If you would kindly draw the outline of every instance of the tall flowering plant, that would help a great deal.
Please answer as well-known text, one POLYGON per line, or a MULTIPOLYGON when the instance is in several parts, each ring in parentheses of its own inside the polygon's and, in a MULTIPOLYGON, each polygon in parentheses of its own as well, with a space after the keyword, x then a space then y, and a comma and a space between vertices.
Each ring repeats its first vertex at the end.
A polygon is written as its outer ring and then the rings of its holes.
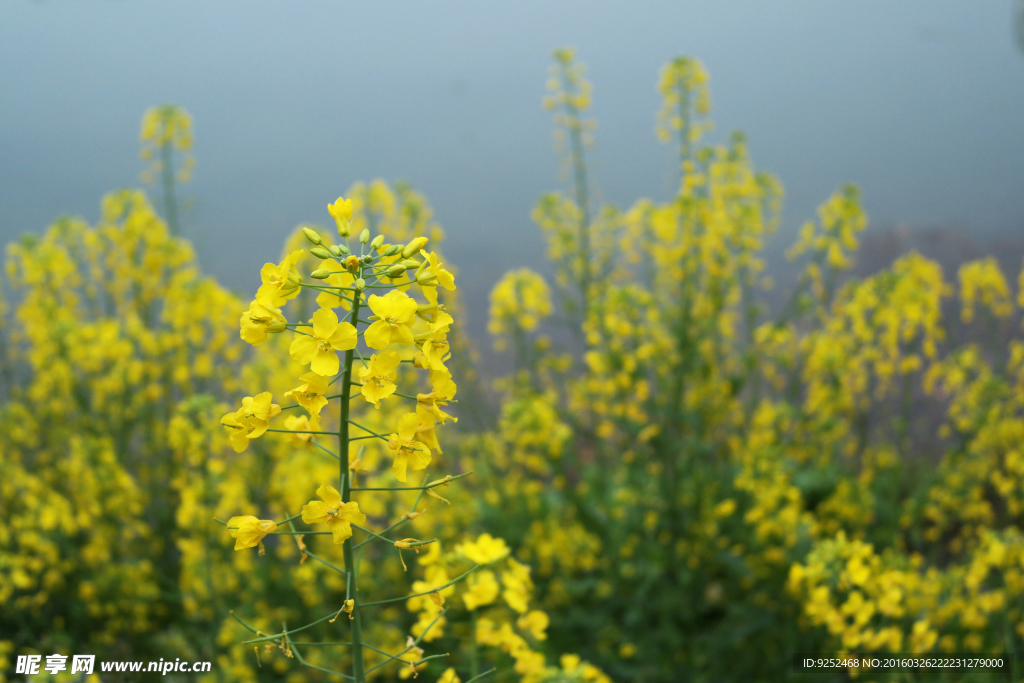
POLYGON ((394 547, 404 568, 402 553, 435 543, 437 539, 395 538, 392 533, 423 513, 415 511, 424 494, 444 500, 435 490, 469 474, 451 475, 417 486, 359 486, 365 441, 378 440, 390 456, 392 476, 407 485, 410 472, 424 471, 440 448, 436 430, 454 418, 445 411, 458 389, 446 364, 451 357, 448 335, 454 320, 438 296, 438 289, 455 290, 454 278, 435 252, 427 251, 428 236, 418 236, 403 244, 387 244, 383 233, 372 238, 370 228, 363 228, 353 242, 353 200, 341 198, 328 206, 340 239, 332 245, 315 229, 302 229, 320 266, 304 277, 297 266, 305 256, 302 249, 290 252, 279 264, 267 263, 261 271, 261 287, 240 320, 240 336, 254 346, 264 345, 270 335, 293 334, 287 354, 305 370, 297 373, 297 387, 285 393, 286 405, 274 404, 270 391, 243 398, 240 408, 221 417, 235 452, 245 452, 251 441, 273 433, 285 433, 339 462, 338 480, 309 482, 310 502, 278 522, 250 514, 231 517, 225 523, 238 551, 256 547, 261 555, 267 536, 293 536, 303 557, 311 558, 341 575, 346 593, 323 617, 307 624, 265 633, 234 617, 255 635, 247 644, 272 644, 307 667, 361 682, 375 669, 397 661, 414 673, 428 661, 447 654, 424 656, 419 646, 434 624, 428 624, 401 652, 389 653, 364 641, 366 610, 378 606, 424 596, 443 606, 442 592, 474 573, 477 564, 450 581, 417 594, 369 601, 361 594, 359 578, 364 549, 373 542, 394 547), (415 490, 419 494, 411 510, 384 528, 373 530, 358 496, 415 490), (308 662, 306 647, 348 646, 340 656, 348 673, 318 666, 308 662), (289 322, 282 309, 305 289, 315 292, 317 308, 306 322, 289 322), (344 613, 349 634, 346 642, 305 641, 309 629, 330 628, 344 613), (324 550, 313 551, 302 539, 326 534, 343 553, 342 567, 324 550), (381 423, 375 416, 360 417, 360 411, 396 416, 391 433, 364 425, 381 423), (408 411, 380 411, 382 403, 409 401, 408 411), (364 648, 383 656, 384 660, 369 668, 364 661, 364 648), (297 521, 313 528, 296 529, 297 521))

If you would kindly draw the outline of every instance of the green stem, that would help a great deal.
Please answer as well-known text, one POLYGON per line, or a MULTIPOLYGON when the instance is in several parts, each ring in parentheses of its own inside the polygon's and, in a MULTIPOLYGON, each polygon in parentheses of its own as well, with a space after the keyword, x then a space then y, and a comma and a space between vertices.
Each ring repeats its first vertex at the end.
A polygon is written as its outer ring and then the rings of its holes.
MULTIPOLYGON (((349 452, 349 416, 352 379, 352 369, 355 355, 353 348, 345 351, 345 360, 341 396, 341 410, 338 436, 339 440, 340 471, 343 503, 351 502, 351 481, 348 458, 349 452)), ((351 536, 344 541, 343 548, 345 563, 351 594, 354 604, 351 614, 351 631, 353 676, 356 683, 364 683, 365 677, 361 623, 361 607, 358 593, 354 550, 351 536)), ((357 295, 352 307, 352 319, 358 321, 358 314, 362 297, 357 295)))
POLYGON ((471 648, 471 671, 473 679, 478 677, 480 672, 479 652, 476 641, 477 625, 478 618, 476 609, 471 610, 472 620, 472 631, 470 636, 471 648))
POLYGON ((425 596, 435 592, 438 592, 461 581, 480 568, 481 565, 478 564, 455 579, 443 585, 421 593, 389 599, 367 603, 362 606, 367 607, 407 600, 412 598, 425 596))
POLYGON ((179 224, 176 199, 175 194, 174 173, 172 162, 172 156, 171 141, 166 141, 160 148, 163 194, 167 222, 172 236, 179 236, 179 224))

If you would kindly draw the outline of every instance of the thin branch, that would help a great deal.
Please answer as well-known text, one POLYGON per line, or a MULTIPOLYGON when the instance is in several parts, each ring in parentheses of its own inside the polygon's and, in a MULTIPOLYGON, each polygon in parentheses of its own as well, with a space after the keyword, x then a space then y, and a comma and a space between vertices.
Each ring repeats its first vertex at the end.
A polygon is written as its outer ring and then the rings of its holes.
POLYGON ((467 577, 482 566, 478 564, 460 576, 444 585, 422 593, 399 597, 385 600, 366 603, 362 603, 361 607, 366 607, 406 600, 412 598, 425 596, 442 590, 462 580, 467 577))

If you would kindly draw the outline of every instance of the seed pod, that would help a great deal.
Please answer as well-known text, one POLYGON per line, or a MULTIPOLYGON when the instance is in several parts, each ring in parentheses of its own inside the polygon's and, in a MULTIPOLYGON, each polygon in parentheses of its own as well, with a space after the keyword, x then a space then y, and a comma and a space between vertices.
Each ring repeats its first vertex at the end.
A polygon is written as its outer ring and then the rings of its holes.
POLYGON ((328 250, 321 247, 314 247, 310 249, 310 253, 318 258, 323 259, 327 259, 331 257, 331 254, 328 250))
POLYGON ((304 235, 308 241, 315 245, 322 245, 322 240, 318 234, 314 231, 307 227, 303 227, 302 230, 304 235))
POLYGON ((405 266, 399 263, 389 267, 386 273, 389 278, 396 278, 402 276, 406 270, 405 266))
POLYGON ((331 271, 324 269, 319 269, 311 272, 311 277, 321 280, 326 279, 331 275, 331 271))
POLYGON ((384 240, 384 235, 377 235, 370 244, 371 248, 376 249, 382 245, 384 240))
POLYGON ((403 258, 408 258, 419 252, 428 241, 428 238, 424 236, 420 236, 415 238, 405 246, 402 252, 403 258))
POLYGON ((384 252, 383 256, 392 256, 395 254, 400 252, 404 247, 404 245, 390 245, 384 252))
POLYGON ((365 229, 360 233, 359 240, 361 244, 366 244, 369 242, 370 234, 368 229, 365 229))

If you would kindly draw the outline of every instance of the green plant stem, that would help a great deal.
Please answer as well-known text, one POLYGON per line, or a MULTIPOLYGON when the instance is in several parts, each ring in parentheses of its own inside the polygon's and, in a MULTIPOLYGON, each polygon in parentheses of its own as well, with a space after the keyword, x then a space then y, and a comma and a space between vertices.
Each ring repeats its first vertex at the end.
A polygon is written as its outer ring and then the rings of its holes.
POLYGON ((289 638, 287 629, 283 627, 283 634, 289 649, 294 655, 301 665, 313 669, 333 675, 351 680, 355 680, 353 677, 343 673, 309 664, 295 647, 293 642, 289 638))
MULTIPOLYGON (((365 677, 361 627, 361 607, 358 592, 354 550, 351 536, 344 541, 343 548, 345 563, 353 604, 351 615, 351 629, 353 679, 358 683, 364 683, 365 677)), ((352 370, 355 355, 353 348, 345 351, 345 360, 341 398, 341 411, 338 435, 339 441, 340 471, 343 503, 351 502, 351 481, 348 458, 349 450, 349 418, 352 370)), ((357 321, 362 296, 357 296, 352 307, 352 319, 357 321)))
POLYGON ((411 598, 420 597, 428 595, 437 592, 455 584, 464 579, 482 566, 478 564, 455 579, 441 586, 432 589, 432 590, 416 594, 367 603, 362 606, 367 607, 390 603, 407 600, 411 598))
POLYGON ((161 170, 166 219, 172 236, 177 237, 180 232, 176 198, 175 193, 174 175, 171 142, 167 141, 160 147, 161 165, 161 170))
POLYGON ((477 614, 477 610, 471 610, 472 620, 472 632, 470 637, 471 647, 471 673, 473 678, 476 678, 480 672, 479 652, 476 641, 477 625, 478 618, 477 614))

